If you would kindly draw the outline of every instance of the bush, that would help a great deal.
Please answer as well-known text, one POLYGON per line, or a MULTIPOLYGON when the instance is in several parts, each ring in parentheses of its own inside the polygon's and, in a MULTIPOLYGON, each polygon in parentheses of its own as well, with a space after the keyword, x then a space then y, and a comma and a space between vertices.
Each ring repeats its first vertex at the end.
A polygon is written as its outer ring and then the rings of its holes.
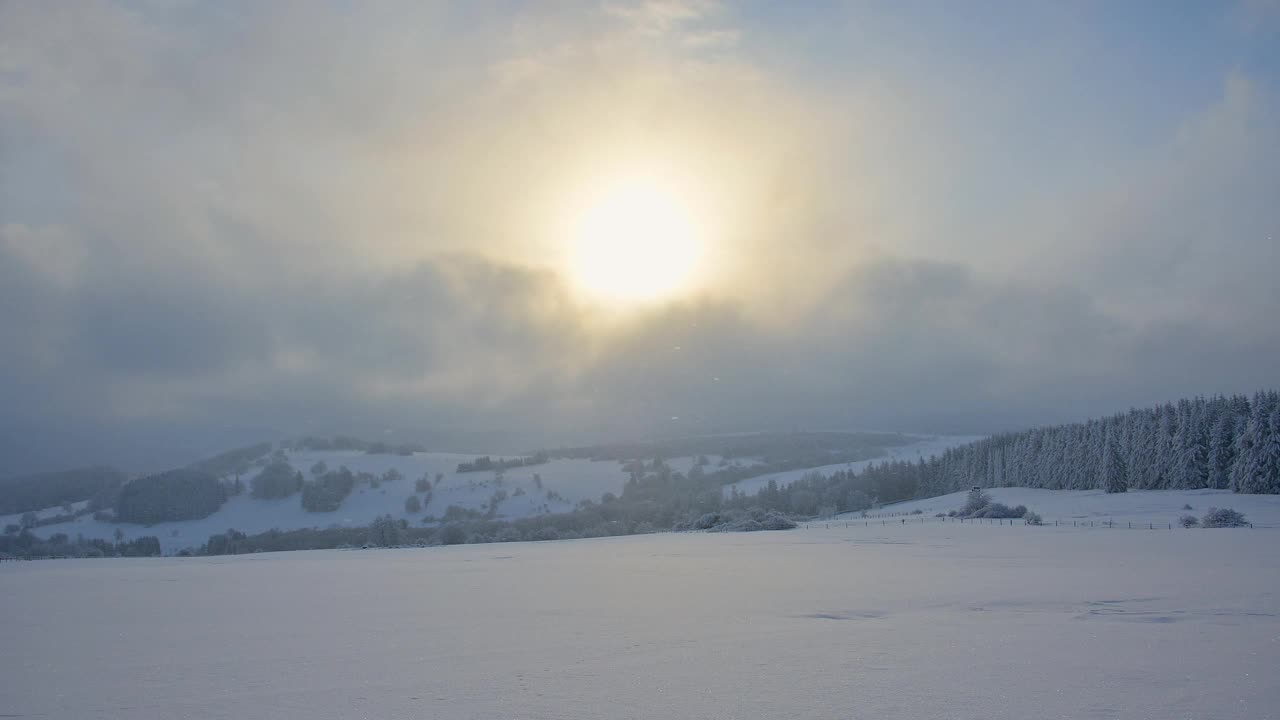
POLYGON ((1183 504, 1185 505, 1181 509, 1184 510, 1188 511, 1193 510, 1193 507, 1189 504, 1183 504))
POLYGON ((1037 526, 1044 525, 1041 516, 1034 512, 1028 511, 1027 512, 1024 507, 1024 513, 1023 518, 1027 525, 1033 525, 1037 526))
POLYGON ((518 542, 523 539, 518 529, 512 526, 506 526, 499 530, 494 537, 495 542, 518 542))
POLYGON ((718 513, 708 513, 703 515, 693 523, 693 529, 706 530, 715 526, 721 522, 722 516, 718 513))
POLYGON ((559 540, 561 536, 559 532, 553 527, 544 527, 535 532, 532 539, 538 541, 542 541, 559 540))
POLYGON ((1202 520, 1203 526, 1208 528, 1225 527, 1239 527, 1247 524, 1244 515, 1230 508, 1221 509, 1215 508, 1210 508, 1208 512, 1204 515, 1202 520))
POLYGON ((1001 503, 992 502, 971 515, 971 517, 997 519, 1017 518, 1024 517, 1028 510, 1023 506, 1019 506, 1015 508, 1011 508, 1001 503))
POLYGON ((313 481, 303 483, 301 503, 302 507, 309 512, 333 512, 337 510, 345 499, 353 490, 355 483, 355 478, 345 466, 336 471, 331 471, 313 481))
POLYGON ((747 512, 721 516, 719 522, 708 529, 713 532, 745 532, 775 530, 787 530, 796 528, 796 523, 780 513, 772 510, 763 510, 757 508, 747 512))
POLYGON ((918 515, 923 514, 923 510, 919 509, 916 509, 910 512, 911 515, 918 515))
POLYGON ((1189 528, 1198 527, 1200 524, 1200 520, 1192 515, 1184 515, 1179 518, 1179 524, 1185 528, 1189 528))
POLYGON ((467 533, 460 525, 452 524, 444 527, 440 534, 440 541, 446 545, 454 545, 466 543, 467 538, 467 533))
POLYGON ((943 517, 947 517, 946 513, 939 512, 934 515, 934 517, 942 518, 943 517))
POLYGON ((416 514, 422 511, 421 500, 415 495, 411 495, 406 498, 404 505, 404 510, 406 514, 416 514))
POLYGON ((988 494, 979 489, 975 488, 969 492, 966 503, 958 513, 965 516, 974 517, 991 503, 991 499, 988 494))
POLYGON ((301 490, 303 483, 301 473, 295 471, 287 462, 275 461, 265 467, 251 482, 251 493, 254 498, 261 499, 271 499, 287 497, 301 490))

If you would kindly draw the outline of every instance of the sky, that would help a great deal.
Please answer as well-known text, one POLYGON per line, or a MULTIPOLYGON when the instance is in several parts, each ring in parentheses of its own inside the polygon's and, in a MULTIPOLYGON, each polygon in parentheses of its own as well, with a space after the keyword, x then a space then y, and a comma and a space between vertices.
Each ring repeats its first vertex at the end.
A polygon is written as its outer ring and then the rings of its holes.
POLYGON ((1277 385, 1280 294, 1280 2, 1135 2, 521 2, 34 2, 0 1, 0 453, 0 474, 176 445, 193 448, 268 434, 351 432, 444 437, 449 432, 502 434, 514 445, 762 429, 863 429, 976 433, 1073 420, 1196 394, 1247 392, 1277 385))

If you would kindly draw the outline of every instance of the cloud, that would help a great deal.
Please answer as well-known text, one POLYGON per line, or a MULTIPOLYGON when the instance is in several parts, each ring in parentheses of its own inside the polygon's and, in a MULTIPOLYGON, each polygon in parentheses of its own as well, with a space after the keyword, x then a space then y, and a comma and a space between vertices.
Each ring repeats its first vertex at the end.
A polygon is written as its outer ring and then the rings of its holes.
POLYGON ((715 0, 642 0, 638 2, 606 2, 603 7, 605 13, 618 18, 631 25, 638 31, 645 34, 665 34, 702 20, 718 15, 723 9, 720 3, 715 0))
MULTIPOLYGON (((1272 77, 1238 68, 1222 76, 1215 96, 1167 112, 1143 139, 1117 143, 1114 128, 1081 127, 1141 101, 1110 95, 1111 75, 1087 74, 1101 98, 1090 100, 1033 47, 996 68, 939 54, 908 58, 848 41, 807 55, 823 72, 775 61, 821 29, 787 27, 784 12, 753 20, 745 9, 706 2, 607 3, 591 14, 557 6, 508 16, 479 6, 261 4, 245 5, 70 3, 0 4, 0 426, 94 423, 249 425, 290 432, 375 427, 546 430, 560 438, 771 427, 864 427, 979 431, 1093 414, 1197 392, 1244 391, 1274 382, 1276 287, 1280 126, 1272 77), (715 222, 711 279, 699 294, 617 318, 583 304, 565 276, 556 230, 573 195, 618 167, 660 168, 715 222), (1059 94, 1083 106, 1067 118, 1036 110, 1059 94)), ((1073 74, 1089 44, 1052 46, 1073 74)))

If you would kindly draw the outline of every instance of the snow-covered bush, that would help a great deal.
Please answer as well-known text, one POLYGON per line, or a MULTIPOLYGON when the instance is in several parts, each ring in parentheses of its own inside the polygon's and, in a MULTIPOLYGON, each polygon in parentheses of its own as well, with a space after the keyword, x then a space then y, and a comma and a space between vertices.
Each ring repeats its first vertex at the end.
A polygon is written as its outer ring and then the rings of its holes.
POLYGON ((712 532, 745 532, 771 530, 786 530, 796 528, 796 523, 777 511, 757 509, 744 512, 722 515, 718 523, 708 529, 712 532))
POLYGON ((1193 507, 1189 504, 1183 504, 1185 505, 1181 509, 1184 510, 1188 511, 1193 510, 1193 507))
POLYGON ((1187 528, 1198 527, 1200 524, 1200 520, 1192 515, 1184 515, 1179 518, 1179 523, 1182 527, 1187 528))
POLYGON ((543 527, 533 534, 532 539, 539 541, 559 540, 561 537, 560 533, 553 527, 543 527))
POLYGON ((991 503, 991 499, 989 495, 978 488, 975 488, 969 492, 965 505, 959 511, 960 515, 972 517, 985 508, 991 503))
POLYGON ((1027 525, 1032 525, 1039 526, 1043 524, 1041 516, 1034 512, 1027 511, 1023 507, 1024 513, 1023 518, 1027 525))
POLYGON ((706 530, 715 526, 721 522, 722 516, 718 513, 713 512, 704 514, 693 523, 693 529, 706 530))
POLYGON ((1203 516, 1202 522, 1204 527, 1212 528, 1219 527, 1239 527, 1247 524, 1244 515, 1232 509, 1228 508, 1221 509, 1215 508, 1210 508, 1208 512, 1203 516))
POLYGON ((520 532, 513 526, 508 525, 499 530, 494 537, 495 542, 517 542, 522 540, 520 532))
POLYGON ((951 511, 948 515, 954 517, 985 519, 1000 519, 1023 518, 1029 514, 1029 510, 1023 505, 1012 507, 993 501, 989 495, 980 489, 974 488, 968 495, 965 506, 960 511, 951 511))
POLYGON ((971 517, 997 519, 1017 518, 1022 517, 1028 512, 1024 505, 1016 508, 1011 508, 1001 503, 992 502, 971 515, 971 517))

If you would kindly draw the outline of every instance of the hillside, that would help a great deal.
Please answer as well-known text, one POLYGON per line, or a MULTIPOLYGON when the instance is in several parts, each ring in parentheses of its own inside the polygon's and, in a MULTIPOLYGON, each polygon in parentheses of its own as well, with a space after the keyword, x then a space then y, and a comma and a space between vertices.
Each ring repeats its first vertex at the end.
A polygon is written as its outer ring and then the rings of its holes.
MULTIPOLYGON (((267 444, 230 451, 188 469, 206 480, 185 504, 161 476, 131 480, 116 497, 115 517, 150 521, 149 525, 120 523, 103 514, 70 518, 48 508, 26 519, 36 537, 135 538, 158 535, 166 552, 199 548, 210 536, 232 530, 252 535, 274 530, 363 528, 387 516, 406 529, 450 525, 452 540, 430 532, 413 534, 424 542, 460 542, 624 534, 694 526, 706 515, 722 517, 767 511, 800 518, 868 510, 889 503, 942 496, 976 487, 1087 491, 1121 496, 1132 489, 1135 499, 1083 501, 1087 509, 1056 508, 1066 495, 1019 503, 1050 519, 1083 513, 1118 513, 1149 524, 1175 522, 1184 504, 1198 508, 1209 495, 1136 495, 1140 491, 1207 491, 1244 496, 1280 493, 1280 393, 1259 391, 1251 400, 1242 396, 1187 399, 1095 420, 980 438, 950 437, 925 438, 873 433, 764 433, 686 438, 661 442, 552 450, 527 456, 478 456, 417 451, 411 444, 388 445, 347 438, 306 438, 274 450, 267 444), (221 471, 222 490, 209 486, 210 470, 221 471), (134 498, 129 513, 121 504, 122 498, 134 498), (512 529, 510 522, 540 519, 512 529)), ((296 546, 327 547, 361 541, 354 533, 334 533, 296 546)), ((1270 522, 1271 504, 1249 501, 1256 522, 1270 522)), ((924 512, 951 501, 944 497, 916 508, 924 512)))
MULTIPOLYGON (((229 493, 224 504, 202 517, 144 525, 84 517, 32 529, 36 537, 47 538, 59 533, 93 539, 159 537, 166 554, 201 546, 210 536, 233 529, 250 535, 275 530, 367 526, 378 518, 388 516, 414 526, 431 525, 443 520, 511 520, 571 511, 584 501, 598 502, 607 492, 620 496, 630 475, 627 463, 617 459, 592 460, 585 457, 556 457, 537 464, 506 467, 501 471, 462 471, 475 463, 477 455, 435 452, 413 452, 411 448, 388 448, 389 452, 370 453, 368 444, 348 438, 329 440, 306 438, 270 455, 270 445, 230 451, 192 466, 191 473, 219 469, 229 493), (330 473, 346 467, 355 480, 348 493, 337 497, 332 512, 308 512, 293 480, 275 498, 254 497, 254 478, 283 458, 285 478, 301 474, 303 486, 318 482, 317 469, 330 473), (405 506, 409 497, 418 498, 416 511, 405 506), (430 487, 427 493, 419 489, 424 479, 430 487), (322 449, 336 446, 361 449, 322 449)), ((650 453, 677 450, 727 449, 738 453, 732 459, 716 455, 668 457, 662 463, 672 472, 688 476, 698 463, 708 477, 744 475, 764 469, 765 458, 741 455, 756 450, 769 451, 768 460, 779 466, 841 458, 930 454, 962 439, 915 438, 896 434, 829 433, 781 435, 767 434, 704 438, 658 444, 626 446, 630 451, 650 453), (908 443, 891 449, 875 445, 872 441, 908 443), (798 448, 799 457, 788 456, 786 448, 798 448)), ((561 455, 612 457, 624 446, 612 446, 595 454, 581 449, 561 455)), ((19 517, 0 518, 16 524, 19 517)))

